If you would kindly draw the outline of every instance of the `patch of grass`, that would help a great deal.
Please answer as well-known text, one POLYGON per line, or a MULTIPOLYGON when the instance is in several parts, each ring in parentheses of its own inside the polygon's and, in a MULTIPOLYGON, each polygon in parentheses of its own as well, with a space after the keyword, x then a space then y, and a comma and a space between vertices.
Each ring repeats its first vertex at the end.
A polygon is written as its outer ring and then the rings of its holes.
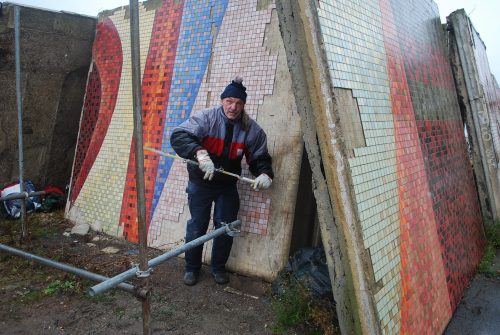
POLYGON ((43 291, 44 294, 48 295, 52 295, 58 293, 71 293, 75 292, 78 285, 78 283, 74 281, 70 280, 61 280, 57 279, 49 284, 43 291))
POLYGON ((488 244, 486 248, 485 252, 481 261, 478 268, 478 272, 492 276, 498 275, 500 274, 496 273, 493 267, 493 261, 496 255, 496 248, 492 246, 494 245, 488 244))
POLYGON ((77 277, 73 275, 67 275, 60 279, 56 279, 50 282, 42 292, 46 295, 62 294, 71 295, 82 295, 86 292, 85 287, 82 281, 77 277))
POLYGON ((500 248, 500 221, 496 221, 495 223, 486 225, 485 228, 485 232, 486 238, 490 244, 496 248, 500 248))
POLYGON ((496 256, 497 249, 500 249, 500 221, 495 221, 497 222, 486 224, 485 227, 485 234, 487 243, 483 257, 478 267, 478 272, 490 276, 500 278, 500 272, 494 268, 493 263, 496 256))
POLYGON ((280 276, 280 284, 279 293, 275 294, 271 297, 271 304, 276 320, 270 329, 276 334, 281 334, 290 329, 308 329, 308 334, 319 334, 332 335, 340 333, 334 323, 335 317, 335 309, 330 303, 314 297, 307 291, 301 283, 288 277, 280 276))
POLYGON ((287 286, 283 291, 282 294, 274 296, 272 302, 272 307, 276 317, 276 323, 273 327, 272 330, 277 333, 283 333, 288 329, 305 323, 309 321, 308 308, 308 301, 307 296, 301 286, 296 284, 287 286))

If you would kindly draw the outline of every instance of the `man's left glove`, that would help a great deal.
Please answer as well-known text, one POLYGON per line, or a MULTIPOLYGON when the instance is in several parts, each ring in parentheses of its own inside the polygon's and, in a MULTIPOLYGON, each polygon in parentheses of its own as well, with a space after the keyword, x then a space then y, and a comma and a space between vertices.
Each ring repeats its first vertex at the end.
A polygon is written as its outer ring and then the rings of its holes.
POLYGON ((256 190, 262 189, 266 189, 270 187, 272 183, 272 179, 267 175, 268 174, 262 173, 254 180, 253 184, 253 188, 256 190))
POLYGON ((196 154, 197 159, 199 163, 199 167, 205 174, 203 178, 205 180, 209 180, 210 182, 213 178, 215 170, 215 167, 207 151, 205 150, 198 150, 196 154))

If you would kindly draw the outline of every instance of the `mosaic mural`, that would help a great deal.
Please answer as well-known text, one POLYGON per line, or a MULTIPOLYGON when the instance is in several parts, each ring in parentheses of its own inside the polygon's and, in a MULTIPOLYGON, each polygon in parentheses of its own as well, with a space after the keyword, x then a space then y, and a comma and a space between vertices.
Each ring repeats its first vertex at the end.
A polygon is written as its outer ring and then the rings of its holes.
POLYGON ((364 244, 371 258, 377 290, 374 299, 382 330, 387 334, 441 333, 446 326, 481 258, 484 244, 484 237, 478 199, 467 151, 451 68, 448 61, 437 6, 431 1, 374 0, 361 2, 340 0, 334 2, 320 1, 318 15, 334 87, 350 89, 357 102, 366 146, 354 148, 354 157, 349 160, 364 244))
MULTIPOLYGON (((285 154, 279 155, 283 143, 300 138, 299 118, 291 109, 275 110, 272 114, 289 120, 291 126, 287 135, 273 134, 273 129, 259 118, 259 109, 265 109, 265 101, 273 96, 278 59, 277 47, 268 48, 266 40, 266 29, 270 29, 274 3, 260 4, 256 1, 230 1, 226 0, 186 1, 165 0, 140 3, 139 7, 142 92, 143 146, 173 153, 169 140, 172 129, 198 110, 220 104, 220 93, 236 74, 242 76, 249 95, 245 108, 248 114, 262 125, 268 134, 269 151, 272 155, 286 156, 295 161, 293 165, 300 166, 300 147, 285 154)), ((93 50, 93 63, 89 75, 67 209, 68 216, 76 222, 90 222, 93 227, 134 242, 138 241, 136 198, 135 152, 132 140, 133 128, 129 25, 127 7, 121 7, 99 18, 93 50)), ((162 248, 170 248, 183 243, 185 222, 189 215, 186 192, 187 178, 185 163, 145 151, 144 164, 148 237, 150 245, 162 248)), ((268 236, 273 191, 256 192, 247 185, 239 185, 241 201, 240 213, 243 236, 254 235, 264 237, 260 240, 268 243, 275 236, 268 236)), ((286 259, 288 238, 282 238, 280 251, 276 253, 279 265, 286 259)), ((288 186, 282 191, 277 181, 278 200, 282 193, 294 201, 293 187, 288 186)), ((292 226, 285 224, 281 236, 288 236, 292 226)), ((270 263, 268 271, 276 272, 278 267, 270 263)), ((255 268, 258 264, 248 263, 247 268, 255 268)), ((245 166, 244 176, 252 177, 245 166)), ((293 216, 287 215, 283 220, 292 220, 293 216)), ((293 213, 294 204, 288 208, 293 213)))
MULTIPOLYGON (((373 297, 381 328, 385 334, 442 333, 456 307, 481 257, 485 245, 478 199, 463 133, 463 127, 437 6, 431 1, 375 0, 357 1, 318 1, 318 16, 333 87, 350 91, 359 116, 356 139, 349 165, 364 248, 368 251, 376 290, 373 297)), ((299 176, 302 142, 298 115, 291 107, 283 108, 294 97, 276 94, 278 75, 291 88, 273 1, 231 1, 227 0, 185 1, 166 0, 140 4, 141 40, 143 135, 144 145, 167 152, 173 152, 168 140, 173 128, 198 110, 219 104, 219 94, 236 73, 244 77, 249 94, 245 110, 268 131, 268 140, 278 173, 271 193, 252 191, 248 185, 240 185, 243 243, 233 250, 233 255, 249 274, 273 277, 286 260, 299 176)), ((137 241, 137 223, 131 87, 129 22, 126 8, 121 8, 99 19, 84 104, 67 213, 75 222, 88 222, 107 233, 137 241)), ((146 200, 148 239, 151 246, 168 249, 183 243, 185 221, 189 216, 186 201, 187 174, 184 163, 145 151, 146 200)), ((499 92, 495 85, 488 94, 499 92)))

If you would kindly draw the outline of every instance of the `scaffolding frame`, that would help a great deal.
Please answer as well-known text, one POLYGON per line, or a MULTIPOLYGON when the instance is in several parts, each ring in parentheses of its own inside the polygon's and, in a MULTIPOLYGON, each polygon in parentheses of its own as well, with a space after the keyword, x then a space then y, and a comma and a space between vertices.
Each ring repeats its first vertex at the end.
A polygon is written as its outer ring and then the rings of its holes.
MULTIPOLYGON (((89 289, 88 293, 91 297, 116 287, 133 294, 142 302, 143 328, 143 335, 151 335, 150 320, 151 291, 149 278, 152 267, 156 266, 195 247, 224 234, 235 236, 240 232, 241 221, 237 220, 227 224, 192 241, 148 261, 147 256, 147 231, 146 220, 143 140, 140 63, 138 0, 130 0, 130 24, 133 100, 134 130, 133 138, 136 162, 136 177, 139 247, 139 264, 128 270, 111 278, 23 251, 0 243, 0 251, 8 253, 34 261, 40 264, 56 268, 100 283, 89 289), (124 282, 135 276, 143 281, 137 286, 124 282)), ((21 192, 0 197, 0 201, 15 199, 22 199, 21 214, 22 236, 23 241, 27 236, 27 229, 25 221, 26 211, 26 199, 32 196, 45 194, 44 191, 26 193, 24 182, 24 165, 22 127, 22 98, 20 34, 20 5, 14 5, 15 55, 17 113, 18 119, 19 182, 21 192)))

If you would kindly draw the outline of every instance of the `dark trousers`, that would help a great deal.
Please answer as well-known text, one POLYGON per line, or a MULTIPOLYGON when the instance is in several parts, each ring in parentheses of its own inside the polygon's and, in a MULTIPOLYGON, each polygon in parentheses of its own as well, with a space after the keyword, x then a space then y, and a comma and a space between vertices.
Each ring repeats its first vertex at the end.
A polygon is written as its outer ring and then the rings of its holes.
MULTIPOLYGON (((191 218, 187 223, 186 230, 186 243, 191 241, 206 234, 209 225, 212 203, 214 203, 214 221, 215 229, 219 228, 222 223, 230 223, 237 219, 237 215, 239 210, 239 195, 235 184, 222 187, 209 187, 197 184, 189 181, 186 191, 188 195, 188 202, 191 218)), ((229 257, 233 240, 229 235, 225 234, 214 239, 213 242, 211 260, 211 269, 212 273, 219 273, 225 271, 225 265, 229 257)), ((185 252, 185 268, 186 272, 200 272, 202 261, 203 244, 185 252)))

